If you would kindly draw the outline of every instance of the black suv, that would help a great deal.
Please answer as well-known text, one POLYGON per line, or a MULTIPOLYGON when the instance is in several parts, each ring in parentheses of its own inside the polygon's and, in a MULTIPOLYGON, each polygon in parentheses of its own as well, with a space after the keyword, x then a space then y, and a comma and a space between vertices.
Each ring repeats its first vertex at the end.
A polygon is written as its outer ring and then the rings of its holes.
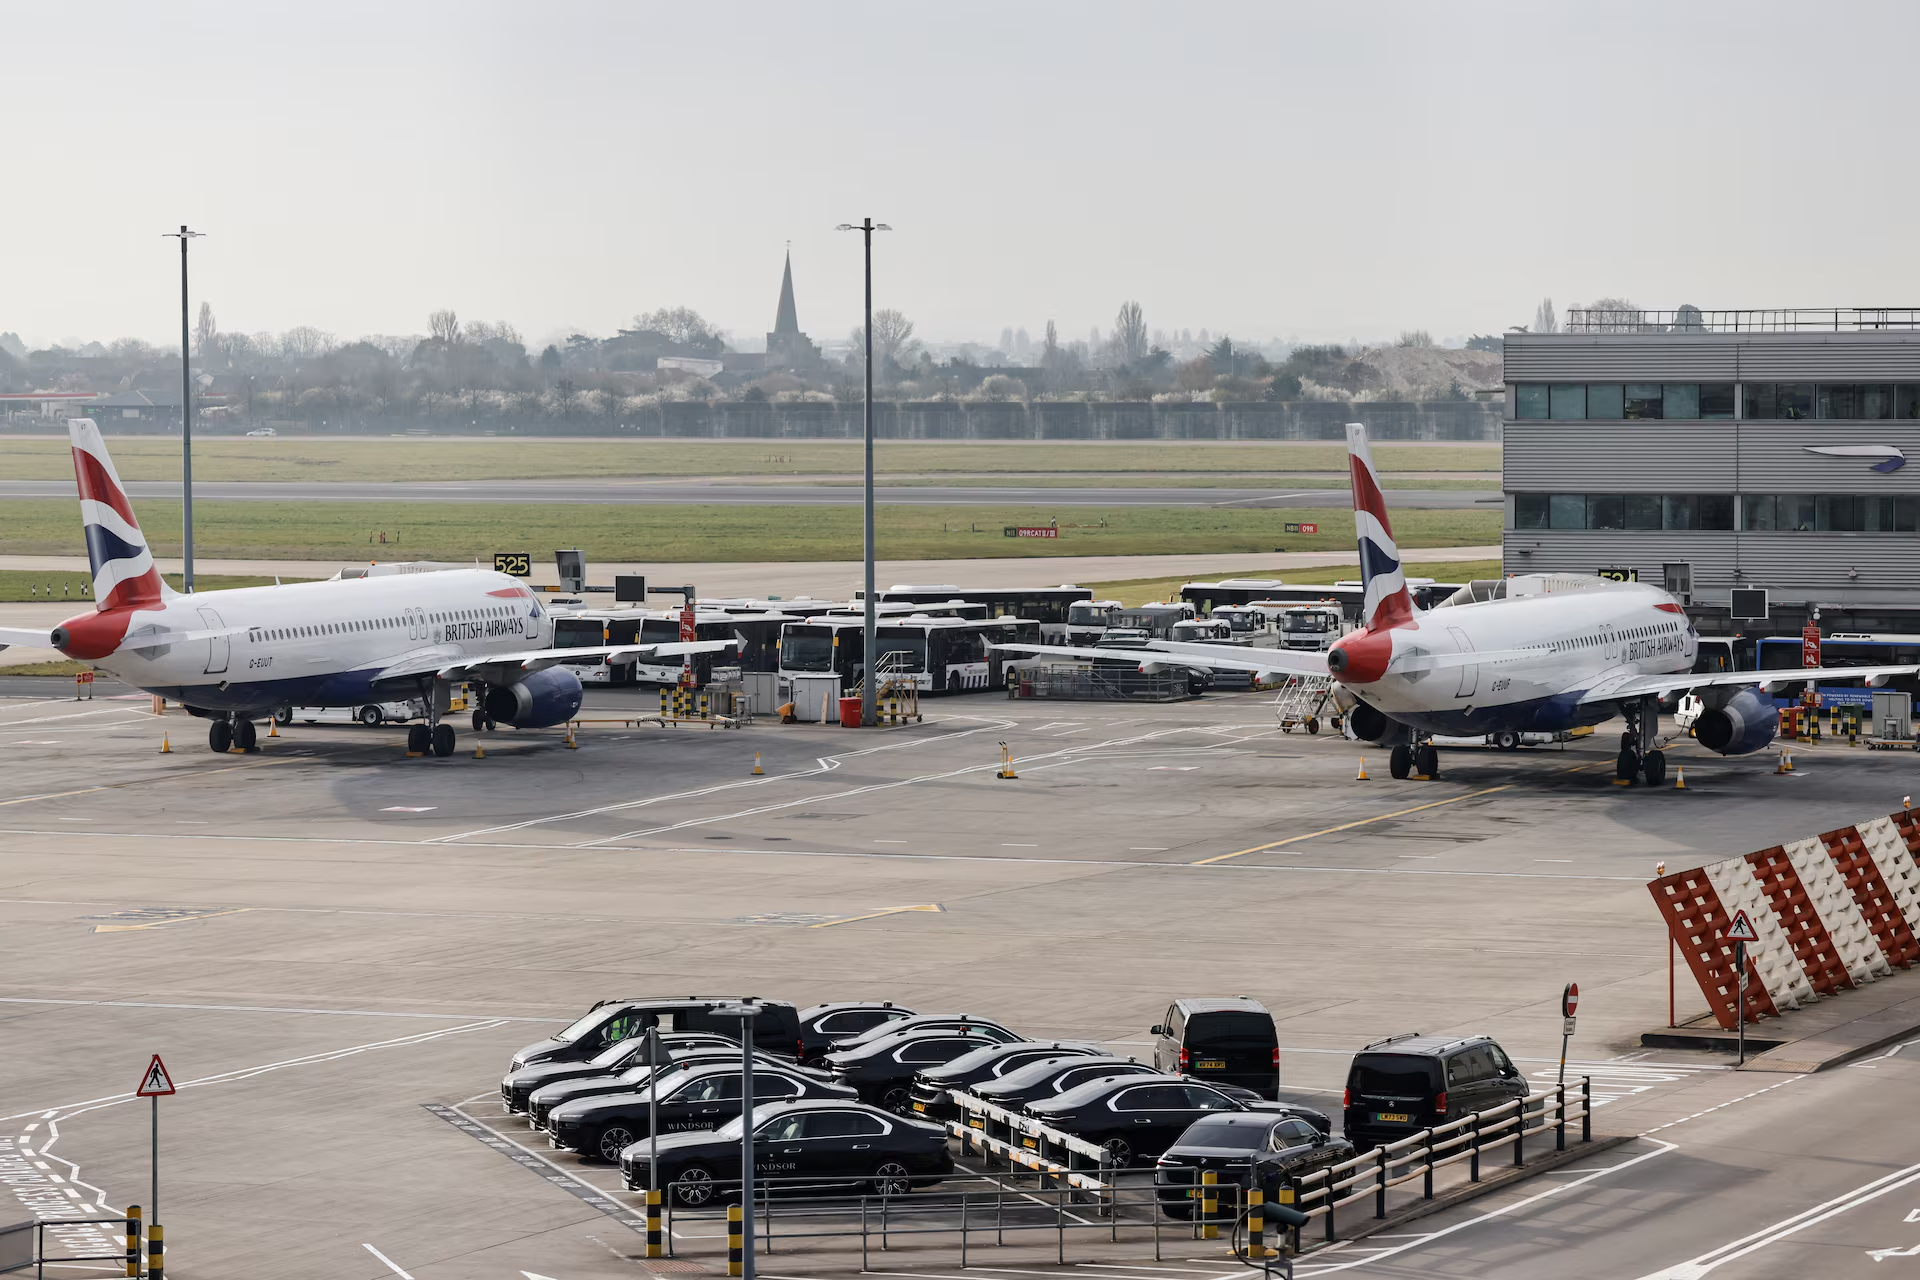
POLYGON ((586 1062, 621 1041, 651 1030, 710 1032, 737 1038, 742 1020, 717 1012, 724 1006, 739 1003, 754 1003, 761 1011, 753 1021, 755 1048, 791 1058, 798 1042, 799 1026, 796 1008, 790 1003, 760 1000, 755 997, 686 997, 678 998, 633 998, 600 1001, 586 1014, 549 1039, 526 1046, 514 1055, 508 1072, 547 1062, 586 1062))
POLYGON ((1169 1006, 1162 1023, 1152 1028, 1155 1040, 1154 1063, 1160 1072, 1190 1076, 1211 1083, 1235 1085, 1273 1101, 1278 1095, 1278 1040, 1272 1016, 1258 1001, 1245 997, 1179 999, 1169 1006))
POLYGON ((1360 1152, 1528 1095, 1529 1085, 1495 1041, 1486 1036, 1460 1037, 1427 1036, 1414 1032, 1371 1043, 1353 1057, 1344 1097, 1343 1131, 1360 1152))

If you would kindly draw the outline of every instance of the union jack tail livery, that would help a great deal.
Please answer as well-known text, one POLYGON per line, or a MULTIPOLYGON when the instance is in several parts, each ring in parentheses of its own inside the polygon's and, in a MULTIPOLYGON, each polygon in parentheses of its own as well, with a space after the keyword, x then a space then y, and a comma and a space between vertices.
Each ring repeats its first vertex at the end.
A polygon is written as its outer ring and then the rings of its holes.
POLYGON ((1413 621, 1415 612, 1393 536, 1384 499, 1370 454, 1364 423, 1346 424, 1356 531, 1363 586, 1362 625, 1371 632, 1405 627, 1413 621))
POLYGON ((87 419, 70 419, 69 430, 92 576, 96 611, 160 607, 173 592, 164 585, 95 421, 87 419))

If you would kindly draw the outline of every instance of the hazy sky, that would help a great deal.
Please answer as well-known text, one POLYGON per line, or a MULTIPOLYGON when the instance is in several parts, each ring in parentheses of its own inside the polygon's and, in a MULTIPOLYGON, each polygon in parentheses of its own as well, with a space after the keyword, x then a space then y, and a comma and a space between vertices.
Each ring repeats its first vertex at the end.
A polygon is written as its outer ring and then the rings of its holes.
POLYGON ((771 327, 783 244, 791 239, 802 328, 838 338, 859 320, 859 238, 830 229, 869 214, 897 229, 877 239, 877 305, 901 307, 933 338, 995 340, 1005 325, 1080 337, 1137 297, 1151 326, 1336 340, 1422 326, 1441 336, 1528 322, 1541 294, 1564 306, 1612 293, 1652 306, 1920 305, 1911 223, 1916 194, 1910 69, 1920 42, 1920 6, 1909 3, 1121 4, 577 3, 74 4, 0 2, 7 171, 0 326, 42 343, 66 337, 167 339, 177 331, 177 249, 159 234, 185 220, 195 227, 195 297, 212 300, 223 328, 250 331, 310 323, 340 335, 423 332, 431 308, 514 322, 532 341, 568 326, 605 335, 641 309, 687 303, 739 335, 771 327))

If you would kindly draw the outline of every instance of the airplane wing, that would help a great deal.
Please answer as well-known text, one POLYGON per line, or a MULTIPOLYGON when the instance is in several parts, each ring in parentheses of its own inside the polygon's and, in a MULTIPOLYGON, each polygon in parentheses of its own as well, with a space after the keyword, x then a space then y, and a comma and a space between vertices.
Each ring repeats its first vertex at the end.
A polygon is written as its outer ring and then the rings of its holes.
POLYGON ((997 644, 991 648, 1037 656, 1127 662, 1146 668, 1173 665, 1252 672, 1315 675, 1328 675, 1324 652, 1248 648, 1177 642, 1157 642, 1150 647, 1117 649, 1019 644, 997 644))
POLYGON ((1795 668, 1761 671, 1745 671, 1714 673, 1685 673, 1670 675, 1621 675, 1605 677, 1581 695, 1579 702, 1583 704, 1676 692, 1711 686, 1744 685, 1784 685, 1823 680, 1870 679, 1920 672, 1920 665, 1908 665, 1822 668, 1795 668))
POLYGON ((51 629, 37 629, 0 627, 0 648, 18 646, 52 648, 51 629))
POLYGON ((670 657, 735 648, 737 639, 704 641, 539 649, 503 654, 452 654, 444 652, 425 652, 402 659, 375 673, 372 680, 377 683, 431 674, 442 679, 480 678, 491 683, 510 683, 527 674, 559 664, 605 662, 617 665, 631 663, 642 657, 670 657))

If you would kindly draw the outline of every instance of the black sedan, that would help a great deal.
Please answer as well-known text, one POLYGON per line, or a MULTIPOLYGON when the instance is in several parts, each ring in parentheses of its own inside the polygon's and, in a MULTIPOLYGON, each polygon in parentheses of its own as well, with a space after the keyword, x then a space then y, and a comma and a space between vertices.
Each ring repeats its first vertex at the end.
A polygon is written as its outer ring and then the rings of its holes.
POLYGON ((1213 1114, 1255 1112, 1290 1113, 1297 1109, 1274 1103, 1250 1105, 1213 1086, 1172 1074, 1097 1079, 1052 1099, 1027 1104, 1026 1114, 1053 1128, 1106 1147, 1115 1167, 1128 1167, 1140 1159, 1156 1157, 1172 1146, 1192 1123, 1213 1114))
POLYGON ((1155 1068, 1128 1058, 1100 1057, 1047 1059, 1021 1067, 995 1082, 980 1084, 970 1091, 984 1100, 1011 1111, 1018 1111, 1030 1103, 1053 1098, 1096 1079, 1129 1075, 1159 1075, 1155 1068))
MULTIPOLYGON (((544 1086, 533 1093, 528 1100, 529 1127, 543 1128, 554 1107, 576 1099, 645 1089, 652 1070, 642 1057, 620 1072, 584 1076, 544 1086)), ((663 1073, 689 1069, 694 1066, 713 1064, 737 1065, 741 1059, 740 1049, 735 1045, 694 1050, 671 1055, 662 1068, 663 1073)), ((830 1079, 825 1072, 799 1067, 789 1060, 758 1051, 755 1056, 755 1071, 779 1069, 784 1073, 796 1073, 824 1082, 830 1079)))
MULTIPOLYGON (((838 1186, 884 1196, 905 1195, 915 1187, 935 1184, 954 1171, 954 1162, 943 1129, 853 1102, 803 1101, 756 1109, 754 1139, 755 1188, 806 1194, 838 1186)), ((661 1180, 679 1204, 695 1207, 739 1196, 743 1121, 738 1117, 713 1132, 663 1136, 657 1145, 661 1180)), ((637 1142, 620 1154, 622 1177, 629 1190, 649 1189, 651 1143, 637 1142)))
MULTIPOLYGON (((645 1040, 643 1036, 616 1042, 587 1062, 549 1061, 511 1071, 501 1081, 502 1104, 509 1113, 516 1114, 527 1111, 530 1094, 543 1086, 579 1078, 622 1072, 643 1059, 645 1040)), ((730 1048, 737 1055, 739 1051, 738 1041, 710 1033, 663 1033, 660 1039, 670 1058, 696 1048, 730 1048)))
POLYGON ((817 1005, 800 1011, 796 1058, 805 1065, 818 1065, 824 1054, 837 1041, 845 1041, 885 1024, 913 1016, 912 1010, 888 1002, 862 1002, 842 1001, 817 1005))
POLYGON ((975 1023, 962 1030, 912 1029, 828 1053, 825 1060, 835 1082, 856 1089, 862 1100, 903 1115, 911 1108, 911 1083, 920 1072, 941 1066, 986 1045, 1001 1042, 975 1023))
POLYGON ((1330 1137, 1305 1114, 1281 1117, 1267 1111, 1208 1115, 1192 1124, 1156 1162, 1155 1181, 1160 1206, 1169 1217, 1191 1219, 1198 1211, 1200 1175, 1211 1169, 1225 1189, 1218 1212, 1223 1220, 1237 1216, 1239 1197, 1233 1189, 1249 1187, 1256 1177, 1269 1197, 1278 1191, 1282 1178, 1294 1182, 1323 1168, 1353 1158, 1356 1149, 1347 1139, 1330 1137))
MULTIPOLYGON (((549 1112, 547 1123, 550 1145, 615 1162, 624 1147, 648 1136, 652 1089, 644 1086, 638 1090, 579 1099, 558 1105, 549 1112)), ((741 1113, 741 1072, 738 1063, 701 1065, 663 1077, 657 1084, 660 1094, 657 1105, 662 1136, 673 1133, 712 1130, 741 1113)), ((855 1099, 854 1091, 791 1069, 755 1070, 754 1079, 755 1106, 801 1099, 855 1099)))
POLYGON ((955 1031, 1002 1043, 1027 1039, 992 1020, 963 1014, 918 1014, 878 1024, 850 1038, 833 1041, 831 1051, 849 1050, 877 1040, 912 1031, 955 1031))
POLYGON ((1038 1061, 1104 1056, 1094 1046, 1064 1042, 1013 1042, 982 1046, 942 1066, 920 1072, 911 1087, 911 1109, 914 1115, 934 1120, 957 1119, 960 1113, 951 1096, 955 1090, 972 1093, 977 1085, 1000 1081, 1016 1071, 1038 1061))

